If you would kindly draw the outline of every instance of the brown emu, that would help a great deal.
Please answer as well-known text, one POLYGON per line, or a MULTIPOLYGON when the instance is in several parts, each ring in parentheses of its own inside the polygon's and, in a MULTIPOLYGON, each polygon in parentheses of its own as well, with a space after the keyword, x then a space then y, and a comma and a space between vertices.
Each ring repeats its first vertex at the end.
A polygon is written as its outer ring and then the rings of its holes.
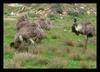
POLYGON ((16 45, 20 43, 21 45, 21 42, 26 41, 26 43, 28 39, 34 44, 33 40, 32 39, 33 35, 34 36, 36 35, 32 32, 34 31, 32 27, 33 26, 25 26, 23 27, 17 31, 16 35, 15 36, 14 43, 13 41, 10 45, 11 47, 15 47, 16 49, 16 45))
POLYGON ((33 24, 34 30, 34 35, 35 33, 34 41, 38 43, 42 42, 41 41, 45 36, 45 34, 43 30, 40 26, 41 25, 39 25, 35 23, 33 24))
POLYGON ((36 23, 40 25, 41 28, 46 30, 50 30, 52 25, 51 23, 48 19, 44 18, 40 18, 36 23))
POLYGON ((95 29, 91 22, 85 22, 78 24, 76 18, 74 20, 74 24, 72 26, 72 32, 73 32, 77 35, 81 34, 86 36, 85 45, 86 50, 87 48, 87 42, 89 37, 93 37, 95 34, 95 29))
POLYGON ((27 42, 28 44, 29 40, 33 45, 35 40, 35 42, 39 42, 43 39, 44 35, 44 31, 38 27, 34 24, 31 26, 32 25, 22 27, 19 31, 18 30, 15 36, 15 38, 13 42, 11 42, 10 46, 16 48, 18 48, 23 41, 27 42), (33 39, 34 37, 34 41, 33 39), (18 45, 19 45, 19 46, 18 47, 18 45))
POLYGON ((30 26, 34 27, 34 32, 36 35, 35 39, 34 39, 37 43, 40 42, 44 35, 44 33, 42 29, 40 28, 44 28, 44 24, 45 26, 45 28, 49 29, 50 28, 48 24, 50 22, 47 22, 47 24, 45 19, 41 20, 40 20, 39 24, 38 22, 33 24, 33 23, 30 22, 27 16, 28 15, 23 15, 21 16, 20 16, 16 25, 17 29, 17 31, 21 29, 21 28, 25 26, 29 27, 30 26))
POLYGON ((23 41, 28 42, 29 41, 34 44, 34 43, 35 42, 33 41, 40 42, 42 39, 44 35, 44 33, 42 29, 41 30, 40 26, 34 23, 34 24, 29 22, 26 16, 21 16, 18 20, 18 21, 16 25, 17 33, 16 33, 14 41, 10 43, 10 47, 18 48, 21 44, 23 41), (33 40, 32 38, 34 38, 34 41, 33 40))

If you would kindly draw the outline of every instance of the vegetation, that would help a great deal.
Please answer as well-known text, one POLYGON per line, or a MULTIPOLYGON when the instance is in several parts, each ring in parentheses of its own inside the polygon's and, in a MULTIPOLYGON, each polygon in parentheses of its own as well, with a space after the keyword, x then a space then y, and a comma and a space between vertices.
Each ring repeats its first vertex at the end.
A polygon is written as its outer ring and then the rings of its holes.
MULTIPOLYGON (((41 43, 36 45, 37 47, 38 48, 30 47, 28 52, 25 51, 21 52, 18 51, 14 49, 9 47, 10 42, 13 40, 16 32, 16 25, 15 25, 17 20, 16 16, 12 16, 11 17, 10 12, 14 11, 15 13, 17 9, 17 6, 15 9, 14 7, 12 8, 6 4, 4 4, 4 60, 4 68, 96 68, 96 37, 93 37, 89 39, 87 49, 85 52, 86 53, 83 53, 84 47, 84 36, 82 35, 77 36, 73 33, 71 31, 71 27, 73 23, 73 16, 69 15, 49 14, 48 17, 51 21, 53 24, 53 28, 49 31, 45 31, 47 38, 43 39, 41 43)), ((84 13, 86 14, 80 15, 77 17, 79 21, 79 22, 85 20, 91 21, 96 28, 96 15, 92 14, 90 14, 84 13)), ((45 6, 45 8, 51 6, 48 4, 40 4, 38 7, 37 4, 34 4, 30 6, 29 7, 31 7, 33 6, 34 9, 38 9, 45 6)), ((32 22, 33 22, 38 19, 38 15, 35 15, 34 12, 32 16, 32 13, 29 13, 29 17, 32 22)), ((89 6, 91 7, 90 4, 89 6)), ((28 6, 25 7, 27 7, 28 9, 28 6)), ((31 8, 30 10, 32 10, 31 8)), ((93 7, 94 9, 94 6, 93 7)))

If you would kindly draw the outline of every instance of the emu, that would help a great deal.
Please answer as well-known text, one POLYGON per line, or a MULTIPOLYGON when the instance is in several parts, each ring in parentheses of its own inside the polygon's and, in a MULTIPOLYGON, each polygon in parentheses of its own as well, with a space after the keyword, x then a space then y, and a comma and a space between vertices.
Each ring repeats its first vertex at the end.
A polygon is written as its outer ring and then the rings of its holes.
POLYGON ((23 14, 25 15, 19 16, 19 17, 18 21, 16 25, 17 31, 19 31, 22 27, 27 26, 27 27, 31 26, 34 27, 34 34, 36 34, 35 40, 37 43, 40 42, 43 37, 44 33, 42 29, 41 28, 40 24, 36 23, 34 23, 34 24, 30 22, 27 16, 28 15, 23 14))
POLYGON ((52 25, 51 23, 48 19, 44 18, 40 18, 36 23, 40 25, 41 28, 46 30, 50 30, 52 25))
POLYGON ((44 35, 44 31, 38 27, 34 24, 31 26, 32 25, 22 27, 19 31, 16 32, 18 33, 16 33, 14 41, 10 43, 10 47, 19 48, 19 46, 20 46, 23 41, 24 43, 24 41, 28 43, 30 41, 33 45, 35 40, 35 42, 39 42, 43 39, 44 35), (33 39, 34 37, 34 41, 33 39))
POLYGON ((19 30, 17 32, 15 36, 14 42, 11 43, 10 46, 16 48, 16 44, 17 46, 18 44, 24 42, 22 41, 26 41, 27 43, 28 38, 31 42, 32 43, 34 44, 34 40, 33 42, 32 38, 34 36, 36 35, 33 33, 33 29, 32 26, 25 26, 23 27, 19 30))
POLYGON ((41 25, 39 25, 35 23, 33 25, 34 29, 34 33, 35 35, 34 40, 36 43, 40 43, 43 38, 45 38, 45 34, 43 30, 40 26, 41 25))
POLYGON ((87 49, 87 44, 88 38, 93 37, 95 34, 95 29, 91 22, 84 22, 79 24, 78 25, 77 20, 78 19, 74 18, 74 22, 72 26, 72 32, 76 34, 77 35, 81 34, 86 36, 85 43, 85 47, 84 45, 85 49, 87 49))
POLYGON ((42 39, 44 35, 44 31, 40 28, 40 26, 34 23, 30 23, 28 19, 27 20, 27 16, 24 15, 22 16, 18 19, 18 21, 16 25, 16 30, 17 30, 14 41, 10 43, 10 47, 19 48, 19 47, 23 41, 27 42, 30 41, 33 45, 35 40, 35 42, 40 42, 42 39), (33 39, 32 38, 34 38, 34 42, 33 39))

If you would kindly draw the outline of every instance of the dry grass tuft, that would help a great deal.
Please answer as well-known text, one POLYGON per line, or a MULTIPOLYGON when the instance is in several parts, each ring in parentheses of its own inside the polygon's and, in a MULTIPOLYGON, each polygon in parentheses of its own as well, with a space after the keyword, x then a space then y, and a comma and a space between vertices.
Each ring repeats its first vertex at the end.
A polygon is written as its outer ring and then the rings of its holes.
POLYGON ((36 59, 38 64, 46 65, 50 62, 49 61, 46 57, 41 56, 37 56, 37 58, 36 59))
POLYGON ((33 54, 39 54, 39 49, 35 48, 33 48, 32 51, 33 54))
POLYGON ((80 47, 84 47, 84 43, 80 43, 76 46, 80 47))
POLYGON ((60 57, 66 56, 66 54, 70 53, 70 48, 58 48, 50 47, 52 48, 48 48, 47 50, 52 53, 55 54, 57 55, 55 56, 62 56, 60 57))
POLYGON ((37 56, 27 52, 19 52, 17 53, 16 51, 14 58, 10 61, 5 63, 8 63, 3 65, 5 65, 5 67, 12 68, 20 68, 24 66, 23 63, 24 62, 28 63, 25 61, 30 61, 31 62, 35 60, 37 56))
POLYGON ((94 49, 88 48, 85 53, 86 56, 86 60, 96 60, 96 51, 92 50, 94 49))
POLYGON ((70 48, 63 48, 63 52, 68 53, 70 53, 70 51, 71 53, 70 48))
POLYGON ((60 58, 55 58, 51 60, 48 64, 48 68, 66 68, 66 66, 67 62, 64 60, 60 58))
POLYGON ((88 44, 95 44, 96 46, 96 41, 97 41, 96 37, 91 38, 88 42, 88 44))
POLYGON ((89 64, 85 63, 87 62, 81 61, 80 62, 80 67, 83 68, 90 68, 89 64))
POLYGON ((33 49, 30 51, 28 51, 34 54, 40 54, 44 52, 44 48, 40 47, 35 47, 37 48, 31 48, 33 49))
POLYGON ((53 39, 55 39, 60 38, 56 35, 53 35, 52 38, 53 39))
POLYGON ((61 54, 61 56, 65 56, 66 54, 70 53, 70 48, 59 48, 54 52, 56 53, 60 56, 61 54))
POLYGON ((77 52, 73 53, 71 53, 69 54, 69 58, 75 60, 79 60, 80 61, 82 59, 80 54, 77 52))
POLYGON ((66 52, 62 49, 64 48, 56 48, 55 52, 52 52, 57 56, 61 56, 62 57, 66 55, 66 52))
POLYGON ((68 40, 64 42, 65 45, 72 46, 73 48, 74 44, 73 41, 69 40, 68 40))
POLYGON ((15 68, 21 68, 21 67, 20 63, 17 63, 13 60, 10 61, 5 63, 4 62, 4 67, 5 69, 12 68, 10 69, 15 68))
POLYGON ((17 62, 26 60, 31 59, 35 59, 36 55, 31 54, 31 53, 26 52, 22 52, 20 53, 16 53, 14 57, 14 60, 17 62))
POLYGON ((48 48, 48 50, 52 52, 56 52, 58 48, 50 47, 52 48, 48 48))
POLYGON ((13 52, 14 50, 15 49, 8 47, 10 46, 4 46, 4 51, 7 52, 13 52))

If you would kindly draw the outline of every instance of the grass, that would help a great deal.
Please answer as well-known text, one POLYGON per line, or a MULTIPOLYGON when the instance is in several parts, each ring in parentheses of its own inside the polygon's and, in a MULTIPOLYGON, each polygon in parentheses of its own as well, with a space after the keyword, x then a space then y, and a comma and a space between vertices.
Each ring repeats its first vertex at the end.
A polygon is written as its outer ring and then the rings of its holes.
MULTIPOLYGON (((84 36, 81 35, 77 36, 73 33, 71 32, 71 28, 73 21, 72 22, 72 17, 68 15, 63 16, 63 19, 61 19, 59 15, 55 15, 51 18, 49 15, 48 18, 52 20, 53 25, 53 29, 52 29, 49 31, 45 31, 47 38, 43 39, 41 43, 39 44, 37 44, 37 48, 32 47, 32 48, 29 49, 29 52, 19 52, 16 50, 9 47, 10 42, 12 42, 14 38, 16 31, 16 25, 15 27, 16 22, 16 18, 15 16, 14 20, 8 20, 4 19, 4 68, 96 68, 96 43, 94 41, 94 37, 89 39, 88 46, 88 47, 85 53, 82 53, 83 50, 84 36)), ((79 22, 83 20, 83 19, 87 19, 93 23, 96 27, 96 17, 93 15, 86 15, 78 17, 79 22)), ((9 18, 11 18, 10 15, 9 18)), ((34 17, 31 18, 34 19, 34 17)), ((6 19, 6 16, 5 17, 6 19)))

